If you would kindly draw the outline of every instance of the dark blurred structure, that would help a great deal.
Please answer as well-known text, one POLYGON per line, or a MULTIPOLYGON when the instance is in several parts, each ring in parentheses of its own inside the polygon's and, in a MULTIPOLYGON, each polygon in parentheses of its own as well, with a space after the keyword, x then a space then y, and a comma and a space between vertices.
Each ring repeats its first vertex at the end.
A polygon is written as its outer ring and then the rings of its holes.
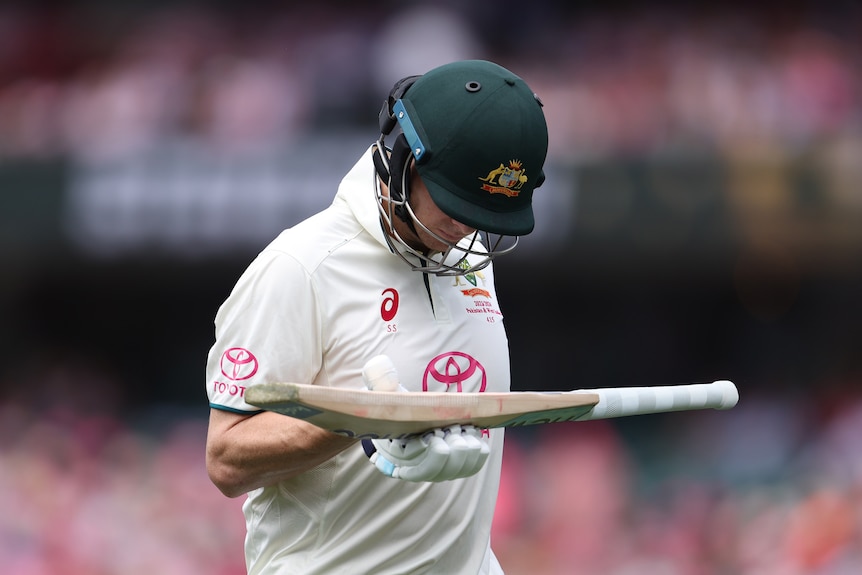
POLYGON ((860 373, 862 324, 856 296, 862 276, 862 54, 859 10, 844 4, 682 9, 669 3, 642 9, 633 3, 567 5, 545 0, 525 11, 507 3, 344 3, 248 7, 238 4, 76 2, 59 6, 0 6, 0 261, 2 269, 0 346, 7 352, 0 371, 3 395, 39 393, 42 369, 93 369, 115 382, 108 394, 114 408, 177 401, 202 408, 201 365, 210 340, 212 316, 243 267, 273 235, 329 203, 341 175, 372 140, 378 103, 394 80, 452 58, 493 58, 520 72, 544 99, 552 136, 548 183, 537 196, 538 230, 498 271, 513 343, 516 387, 530 389, 735 378, 743 388, 818 388, 842 384, 860 373))
MULTIPOLYGON (((507 313, 516 390, 646 385, 733 379, 742 391, 740 407, 726 414, 674 414, 561 431, 513 433, 497 528, 513 573, 559 573, 566 562, 580 562, 584 572, 691 573, 857 573, 862 536, 840 509, 857 509, 862 457, 851 439, 859 428, 862 315, 862 9, 853 2, 800 2, 706 5, 568 2, 350 2, 283 3, 79 2, 0 3, 0 402, 4 437, 16 438, 0 451, 0 467, 14 469, 0 511, 0 551, 17 573, 48 573, 74 553, 40 530, 65 515, 73 498, 86 502, 72 517, 111 522, 97 491, 86 486, 93 472, 117 501, 128 495, 128 465, 140 471, 152 459, 183 460, 187 433, 202 445, 200 422, 206 415, 203 370, 215 312, 246 264, 275 234, 330 203, 339 179, 376 136, 376 111, 394 80, 452 59, 486 57, 523 75, 544 101, 552 137, 547 182, 536 196, 537 231, 497 265, 498 289, 507 313), (39 499, 33 482, 63 482, 62 472, 73 459, 73 484, 29 523, 16 523, 20 502, 39 499), (601 561, 623 546, 632 556, 613 567, 601 561), (524 495, 533 481, 553 500, 524 495), (826 535, 814 537, 831 516, 840 519, 826 535), (544 469, 538 477, 522 477, 522 468, 544 469)), ((219 531, 173 558, 178 573, 215 549, 242 538, 236 531, 219 531)), ((150 502, 167 508, 162 467, 142 476, 150 502)), ((200 460, 188 455, 187 491, 208 485, 200 460)), ((212 498, 192 502, 184 518, 197 526, 212 498)), ((142 555, 139 562, 102 563, 100 569, 153 570, 142 555)), ((68 573, 95 573, 94 559, 81 556, 68 573)), ((136 506, 131 522, 145 530, 156 520, 136 506)), ((242 522, 233 506, 223 525, 242 522)), ((223 573, 238 573, 242 566, 228 560, 223 573)), ((59 522, 91 543, 80 526, 59 522)), ((155 537, 147 549, 171 543, 155 537)))

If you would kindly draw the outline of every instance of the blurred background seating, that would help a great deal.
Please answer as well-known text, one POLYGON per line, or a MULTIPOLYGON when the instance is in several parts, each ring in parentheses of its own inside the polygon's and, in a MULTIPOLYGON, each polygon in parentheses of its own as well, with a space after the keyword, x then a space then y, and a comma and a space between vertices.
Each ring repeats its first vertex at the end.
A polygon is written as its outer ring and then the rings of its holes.
POLYGON ((742 393, 733 412, 685 413, 511 431, 493 540, 508 574, 856 574, 862 569, 862 447, 862 304, 862 10, 850 2, 729 3, 691 7, 670 3, 532 1, 416 2, 215 3, 66 1, 0 4, 0 471, 0 565, 14 574, 243 573, 241 500, 227 500, 209 483, 203 464, 206 415, 203 369, 216 309, 245 265, 275 234, 330 203, 339 179, 375 137, 379 105, 395 80, 457 58, 490 58, 521 74, 544 101, 551 137, 547 184, 536 193, 537 230, 497 267, 498 289, 507 313, 515 389, 562 389, 734 379, 742 393))

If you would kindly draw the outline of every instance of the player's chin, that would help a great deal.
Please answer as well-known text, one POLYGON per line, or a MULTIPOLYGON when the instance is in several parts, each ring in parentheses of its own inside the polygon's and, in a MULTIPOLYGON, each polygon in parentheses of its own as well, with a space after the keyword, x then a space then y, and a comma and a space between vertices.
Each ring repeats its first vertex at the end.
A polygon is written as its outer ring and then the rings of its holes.
MULTIPOLYGON (((450 244, 432 237, 424 233, 420 241, 427 250, 427 251, 434 252, 446 252, 451 246, 450 244)), ((458 242, 452 242, 453 245, 458 242)))
POLYGON ((443 252, 457 245, 465 237, 460 235, 455 235, 442 233, 438 233, 439 238, 429 238, 429 241, 433 243, 433 250, 443 252))

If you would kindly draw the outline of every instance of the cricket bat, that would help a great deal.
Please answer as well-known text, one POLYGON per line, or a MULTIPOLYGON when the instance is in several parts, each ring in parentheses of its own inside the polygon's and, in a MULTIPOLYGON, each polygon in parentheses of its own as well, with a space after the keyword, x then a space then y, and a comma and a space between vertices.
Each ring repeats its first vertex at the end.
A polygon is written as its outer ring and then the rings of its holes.
POLYGON ((467 393, 352 390, 295 383, 278 382, 255 385, 245 391, 245 402, 260 408, 303 420, 338 434, 359 439, 395 439, 420 434, 430 429, 457 424, 472 425, 482 428, 513 427, 562 422, 594 420, 675 411, 705 409, 730 409, 738 402, 738 390, 731 381, 724 380, 709 383, 667 386, 627 387, 550 392, 467 393))

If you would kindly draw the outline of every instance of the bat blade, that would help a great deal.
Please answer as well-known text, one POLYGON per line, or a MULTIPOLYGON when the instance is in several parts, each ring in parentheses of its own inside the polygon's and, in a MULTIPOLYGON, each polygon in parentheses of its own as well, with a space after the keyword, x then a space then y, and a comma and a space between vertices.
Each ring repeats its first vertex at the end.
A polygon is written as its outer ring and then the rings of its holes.
POLYGON ((397 438, 418 434, 431 429, 456 424, 469 424, 484 428, 509 427, 573 421, 583 421, 673 411, 700 409, 729 409, 738 402, 738 391, 731 381, 718 381, 708 384, 575 390, 566 392, 450 393, 415 393, 350 390, 319 386, 280 382, 257 385, 246 390, 246 402, 261 408, 303 420, 342 435, 359 438, 397 438))
POLYGON ((342 435, 360 438, 393 438, 413 435, 435 428, 458 424, 469 424, 484 428, 507 427, 576 420, 593 408, 599 401, 599 395, 587 392, 447 393, 443 392, 414 393, 349 390, 293 383, 278 382, 253 386, 246 390, 246 402, 261 408, 304 420, 342 435))

